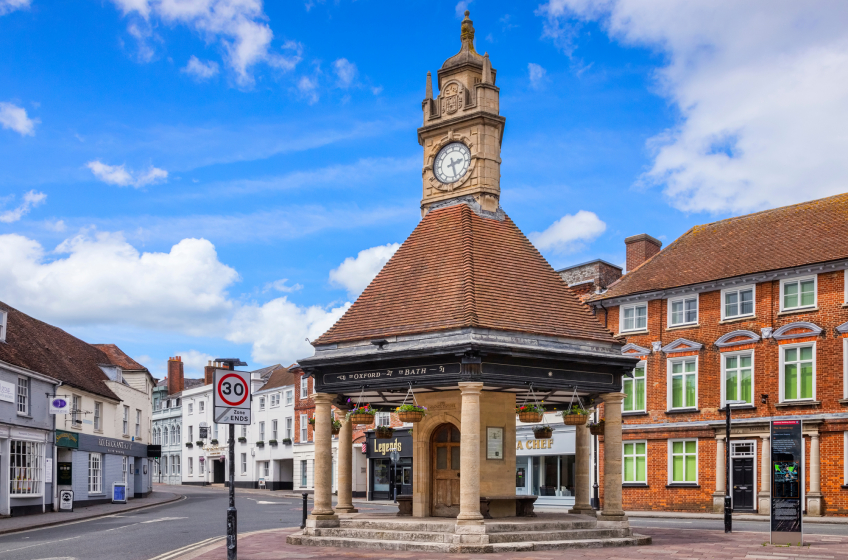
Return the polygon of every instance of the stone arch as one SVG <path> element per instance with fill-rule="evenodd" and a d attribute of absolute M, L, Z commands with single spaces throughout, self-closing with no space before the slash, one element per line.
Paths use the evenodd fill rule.
<path fill-rule="evenodd" d="M 431 487 L 432 481 L 430 443 L 436 429 L 444 424 L 453 424 L 462 433 L 459 411 L 444 411 L 440 412 L 427 414 L 422 421 L 415 424 L 413 430 L 413 517 L 429 517 L 431 508 Z"/>
<path fill-rule="evenodd" d="M 737 330 L 725 334 L 717 339 L 714 345 L 719 348 L 724 348 L 759 342 L 761 339 L 759 335 L 749 330 Z"/>

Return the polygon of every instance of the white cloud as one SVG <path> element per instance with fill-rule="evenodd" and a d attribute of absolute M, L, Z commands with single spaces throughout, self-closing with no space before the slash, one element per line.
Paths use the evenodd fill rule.
<path fill-rule="evenodd" d="M 157 17 L 167 24 L 182 24 L 200 33 L 209 42 L 219 42 L 226 53 L 225 60 L 235 75 L 236 82 L 243 87 L 253 86 L 254 80 L 252 72 L 254 66 L 261 63 L 284 71 L 293 69 L 301 59 L 301 46 L 294 42 L 286 42 L 280 52 L 272 51 L 273 32 L 267 23 L 261 0 L 198 0 L 188 1 L 166 0 L 112 0 L 125 15 L 134 14 L 148 22 Z"/>
<path fill-rule="evenodd" d="M 4 15 L 13 11 L 21 9 L 28 8 L 30 4 L 31 0 L 0 0 L 0 15 Z"/>
<path fill-rule="evenodd" d="M 18 221 L 25 215 L 29 213 L 31 209 L 43 203 L 46 199 L 47 195 L 43 193 L 32 190 L 24 194 L 22 203 L 18 207 L 4 212 L 0 212 L 0 222 L 5 223 L 12 223 Z"/>
<path fill-rule="evenodd" d="M 39 123 L 40 119 L 30 119 L 25 109 L 8 102 L 0 102 L 0 124 L 5 129 L 10 129 L 24 136 L 28 135 L 33 137 L 34 133 L 35 124 Z"/>
<path fill-rule="evenodd" d="M 653 48 L 664 53 L 668 63 L 656 73 L 658 90 L 678 107 L 681 122 L 649 142 L 655 156 L 651 167 L 640 179 L 640 185 L 661 185 L 669 202 L 680 210 L 741 213 L 844 192 L 848 166 L 848 140 L 843 123 L 848 120 L 848 3 L 805 2 L 770 4 L 731 1 L 689 2 L 643 2 L 636 0 L 551 0 L 539 10 L 549 19 L 547 24 L 564 30 L 577 20 L 600 20 L 610 36 L 627 45 Z"/>
<path fill-rule="evenodd" d="M 397 243 L 374 247 L 360 251 L 356 257 L 347 257 L 337 268 L 330 271 L 329 276 L 330 283 L 345 288 L 352 297 L 358 296 L 376 276 L 401 245 Z"/>
<path fill-rule="evenodd" d="M 273 290 L 286 293 L 290 293 L 301 290 L 304 287 L 299 283 L 292 286 L 287 285 L 288 279 L 281 279 L 266 284 L 263 289 L 263 292 L 267 292 Z"/>
<path fill-rule="evenodd" d="M 459 18 L 464 18 L 464 12 L 468 9 L 469 5 L 474 1 L 472 0 L 459 0 L 455 7 L 456 16 Z"/>
<path fill-rule="evenodd" d="M 195 350 L 192 349 L 174 353 L 175 356 L 180 356 L 184 366 L 185 377 L 190 378 L 203 378 L 204 374 L 204 367 L 208 365 L 208 361 L 213 360 L 221 356 L 214 356 Z M 145 363 L 137 360 L 143 364 Z"/>
<path fill-rule="evenodd" d="M 317 89 L 318 87 L 317 79 L 304 76 L 300 78 L 297 84 L 297 88 L 301 95 L 302 96 L 307 99 L 310 104 L 317 102 L 319 98 Z"/>
<path fill-rule="evenodd" d="M 185 67 L 180 71 L 189 75 L 190 75 L 199 81 L 207 80 L 217 75 L 219 71 L 219 67 L 217 63 L 213 61 L 201 61 L 196 56 L 192 55 Z"/>
<path fill-rule="evenodd" d="M 337 83 L 342 88 L 349 88 L 354 82 L 357 76 L 358 72 L 356 65 L 343 58 L 339 58 L 332 64 L 337 77 Z"/>
<path fill-rule="evenodd" d="M 534 89 L 538 89 L 541 88 L 545 80 L 546 75 L 546 71 L 541 65 L 534 63 L 528 63 L 528 71 L 529 75 L 530 87 Z"/>
<path fill-rule="evenodd" d="M 86 164 L 96 178 L 106 183 L 121 186 L 132 186 L 137 188 L 167 180 L 168 175 L 168 171 L 151 166 L 147 171 L 137 173 L 133 173 L 127 170 L 124 164 L 113 166 L 105 164 L 98 160 L 94 160 Z"/>
<path fill-rule="evenodd" d="M 235 305 L 228 297 L 227 288 L 239 279 L 237 272 L 219 261 L 214 245 L 205 239 L 185 239 L 174 245 L 168 253 L 139 252 L 118 233 L 84 233 L 63 242 L 53 251 L 47 251 L 38 242 L 16 234 L 0 235 L 0 291 L 5 302 L 48 322 L 76 325 L 110 324 L 135 326 L 159 330 L 175 330 L 196 335 L 220 332 Z"/>
<path fill-rule="evenodd" d="M 541 251 L 551 250 L 558 253 L 567 253 L 579 250 L 587 243 L 595 239 L 606 230 L 606 224 L 593 212 L 582 210 L 573 215 L 566 215 L 555 222 L 542 233 L 536 232 L 530 234 L 530 238 L 536 247 Z"/>

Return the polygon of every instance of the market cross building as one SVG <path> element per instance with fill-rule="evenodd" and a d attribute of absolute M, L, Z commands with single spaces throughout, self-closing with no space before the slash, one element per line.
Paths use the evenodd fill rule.
<path fill-rule="evenodd" d="M 315 355 L 299 362 L 305 373 L 315 379 L 315 502 L 304 533 L 290 537 L 294 543 L 319 544 L 340 524 L 365 523 L 362 516 L 341 520 L 337 514 L 354 511 L 351 502 L 351 456 L 339 454 L 338 506 L 334 509 L 331 500 L 331 405 L 344 409 L 359 401 L 390 410 L 404 402 L 411 387 L 427 414 L 413 429 L 411 520 L 402 523 L 436 523 L 420 530 L 447 530 L 450 551 L 475 552 L 506 550 L 490 541 L 491 519 L 532 515 L 533 497 L 516 495 L 516 401 L 538 393 L 548 407 L 566 407 L 577 394 L 584 402 L 602 398 L 607 405 L 606 438 L 621 439 L 622 379 L 639 360 L 621 353 L 621 345 L 578 299 L 500 207 L 500 152 L 505 120 L 499 113 L 499 91 L 489 57 L 473 50 L 474 28 L 467 11 L 461 26 L 461 49 L 438 70 L 439 96 L 433 97 L 432 77 L 428 72 L 419 141 L 423 149 L 422 221 L 342 318 L 313 343 Z M 635 544 L 621 505 L 621 454 L 607 453 L 605 466 L 608 486 L 600 519 L 612 524 L 622 544 Z M 588 430 L 584 423 L 577 435 L 578 484 L 574 511 L 587 516 L 563 514 L 554 521 L 564 528 L 574 528 L 574 523 L 597 524 L 590 501 Z M 350 442 L 351 421 L 344 421 L 339 438 Z M 515 549 L 532 550 L 533 542 L 524 542 Z"/>

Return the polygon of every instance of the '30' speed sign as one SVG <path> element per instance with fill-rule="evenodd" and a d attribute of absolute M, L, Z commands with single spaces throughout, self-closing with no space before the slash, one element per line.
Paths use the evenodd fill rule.
<path fill-rule="evenodd" d="M 215 371 L 214 392 L 214 418 L 216 423 L 227 424 L 250 424 L 251 420 L 250 376 L 250 372 L 243 372 L 219 369 Z"/>

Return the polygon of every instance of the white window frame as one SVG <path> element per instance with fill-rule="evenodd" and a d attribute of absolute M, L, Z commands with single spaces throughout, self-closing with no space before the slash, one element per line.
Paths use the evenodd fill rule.
<path fill-rule="evenodd" d="M 182 438 L 181 425 L 177 424 L 173 430 L 172 432 L 176 437 L 176 442 L 172 441 L 172 443 L 180 444 L 182 442 Z"/>
<path fill-rule="evenodd" d="M 688 326 L 693 326 L 699 324 L 699 293 L 669 298 L 666 300 L 667 315 L 667 324 L 668 328 L 674 328 Z M 673 303 L 684 301 L 683 307 L 684 321 L 680 323 L 673 323 L 672 318 L 672 311 Z M 695 317 L 694 321 L 685 321 L 686 307 L 685 301 L 695 299 Z"/>
<path fill-rule="evenodd" d="M 135 435 L 136 439 L 141 437 L 141 411 L 140 409 L 136 409 Z"/>
<path fill-rule="evenodd" d="M 240 437 L 242 437 L 246 438 L 247 436 L 247 425 L 241 425 L 241 433 Z"/>
<path fill-rule="evenodd" d="M 88 476 L 88 494 L 103 494 L 102 484 L 103 472 L 103 455 L 99 453 L 89 453 Z"/>
<path fill-rule="evenodd" d="M 240 456 L 241 473 L 242 475 L 247 474 L 247 454 L 245 453 L 241 453 Z"/>
<path fill-rule="evenodd" d="M 204 476 L 205 474 L 205 461 L 199 459 L 198 464 L 198 472 L 199 476 Z"/>
<path fill-rule="evenodd" d="M 270 477 L 270 461 L 264 461 L 263 464 L 263 471 L 264 475 L 263 475 L 266 479 Z"/>
<path fill-rule="evenodd" d="M 670 358 L 667 359 L 667 410 L 671 411 L 682 410 L 693 410 L 698 409 L 699 395 L 699 355 L 685 356 Z M 684 362 L 694 360 L 695 362 L 695 405 L 679 407 L 673 407 L 673 392 L 672 375 L 673 363 L 678 362 Z M 686 387 L 684 382 L 684 396 Z M 684 377 L 685 375 L 685 365 L 684 367 Z"/>
<path fill-rule="evenodd" d="M 265 410 L 265 406 L 266 400 L 264 396 L 261 396 L 259 399 L 259 411 L 263 411 Z"/>
<path fill-rule="evenodd" d="M 293 440 L 293 417 L 287 417 L 285 425 L 285 435 L 284 439 L 288 439 Z"/>
<path fill-rule="evenodd" d="M 190 443 L 194 441 L 193 434 L 193 425 L 189 425 L 188 427 L 187 438 L 187 442 L 189 442 Z"/>
<path fill-rule="evenodd" d="M 779 398 L 781 403 L 786 402 L 812 402 L 816 400 L 817 390 L 817 342 L 802 342 L 791 344 L 779 345 Z M 808 398 L 800 398 L 789 401 L 785 398 L 785 388 L 784 384 L 785 366 L 785 350 L 795 348 L 799 349 L 799 359 L 800 357 L 800 348 L 812 346 L 813 377 L 812 392 L 812 397 Z M 799 369 L 798 378 L 800 384 L 800 371 Z"/>
<path fill-rule="evenodd" d="M 843 433 L 843 459 L 844 477 L 843 481 L 844 485 L 848 486 L 848 430 Z"/>
<path fill-rule="evenodd" d="M 188 457 L 188 463 L 187 465 L 188 469 L 187 476 L 193 476 L 193 459 L 192 457 Z"/>
<path fill-rule="evenodd" d="M 44 470 L 44 443 L 18 440 L 11 440 L 10 444 L 9 471 L 10 480 L 9 487 L 9 495 L 16 497 L 37 497 L 43 495 Z"/>
<path fill-rule="evenodd" d="M 192 413 L 193 415 L 193 404 L 194 403 L 190 402 L 188 404 L 188 409 L 187 414 L 191 415 Z"/>
<path fill-rule="evenodd" d="M 173 464 L 173 470 L 172 474 L 177 475 L 181 475 L 181 455 L 174 455 L 173 458 L 174 459 Z"/>
<path fill-rule="evenodd" d="M 82 425 L 82 421 L 81 417 L 82 411 L 82 397 L 78 395 L 72 395 L 72 403 L 71 420 L 71 424 L 78 427 Z"/>
<path fill-rule="evenodd" d="M 739 350 L 741 351 L 725 352 L 720 354 L 721 358 L 721 406 L 722 408 L 726 406 L 726 357 L 733 357 L 741 358 L 743 356 L 751 356 L 751 403 L 747 404 L 754 406 L 756 391 L 755 385 L 756 383 L 755 354 L 754 350 Z M 736 368 L 741 370 L 741 367 Z"/>
<path fill-rule="evenodd" d="M 848 400 L 848 338 L 843 338 L 843 398 Z"/>
<path fill-rule="evenodd" d="M 622 480 L 623 484 L 647 484 L 648 470 L 648 449 L 647 440 L 624 440 L 622 443 Z M 645 480 L 625 481 L 625 470 L 626 456 L 624 453 L 625 445 L 632 444 L 634 445 L 634 454 L 632 455 L 634 459 L 639 457 L 644 456 L 645 460 Z M 643 443 L 645 446 L 645 451 L 644 455 L 635 453 L 635 444 Z M 637 470 L 634 464 L 634 477 Z"/>
<path fill-rule="evenodd" d="M 848 304 L 848 267 L 844 272 L 844 302 L 847 306 Z M 4 327 L 4 331 L 5 333 L 5 329 Z"/>
<path fill-rule="evenodd" d="M 286 393 L 286 405 L 292 405 L 294 400 L 293 395 L 293 390 L 287 390 Z"/>
<path fill-rule="evenodd" d="M 164 428 L 164 437 L 162 441 L 162 445 L 170 445 L 169 436 L 169 429 L 166 425 Z"/>
<path fill-rule="evenodd" d="M 273 418 L 272 423 L 272 435 L 271 439 L 276 440 L 278 439 L 278 420 Z"/>
<path fill-rule="evenodd" d="M 308 488 L 308 465 L 306 460 L 300 460 L 300 488 Z"/>
<path fill-rule="evenodd" d="M 270 406 L 271 408 L 275 408 L 280 406 L 280 393 L 275 393 L 270 396 Z"/>
<path fill-rule="evenodd" d="M 818 302 L 817 294 L 818 290 L 818 285 L 817 274 L 815 275 L 801 276 L 790 278 L 780 280 L 779 300 L 781 312 L 788 311 L 793 311 L 807 309 L 816 309 Z M 799 288 L 798 296 L 799 300 L 799 306 L 788 308 L 784 306 L 784 285 L 798 282 Z M 814 281 L 814 288 L 813 293 L 814 297 L 813 304 L 805 306 L 801 304 L 801 300 L 800 283 L 811 279 Z"/>
<path fill-rule="evenodd" d="M 6 338 L 8 319 L 8 312 L 0 310 L 0 342 L 5 342 Z"/>
<path fill-rule="evenodd" d="M 619 333 L 634 332 L 642 332 L 648 330 L 648 322 L 649 318 L 648 307 L 648 302 L 642 302 L 633 304 L 619 306 Z M 630 329 L 625 329 L 624 324 L 625 318 L 625 309 L 634 308 L 634 328 Z M 635 309 L 643 306 L 645 307 L 645 327 L 639 328 L 641 327 L 636 326 L 636 313 Z"/>
<path fill-rule="evenodd" d="M 30 401 L 30 379 L 25 376 L 19 376 L 17 380 L 16 389 L 16 404 L 17 414 L 23 416 L 28 416 L 29 414 L 31 404 Z"/>
<path fill-rule="evenodd" d="M 265 441 L 265 422 L 261 420 L 258 424 L 259 432 L 259 441 Z"/>
<path fill-rule="evenodd" d="M 391 426 L 391 413 L 387 412 L 377 412 L 375 416 L 375 427 L 386 426 Z"/>
<path fill-rule="evenodd" d="M 126 405 L 123 406 L 123 411 L 122 424 L 123 432 L 122 432 L 124 436 L 129 436 L 129 413 L 130 407 Z"/>
<path fill-rule="evenodd" d="M 308 414 L 300 414 L 300 442 L 304 443 L 308 441 Z"/>
<path fill-rule="evenodd" d="M 750 284 L 748 285 L 743 285 L 722 289 L 720 294 L 721 312 L 721 320 L 730 320 L 751 317 L 756 317 L 756 284 Z M 726 303 L 725 298 L 728 293 L 745 291 L 750 290 L 752 291 L 752 312 L 748 314 L 744 314 L 740 313 L 732 316 L 726 314 Z M 737 297 L 739 309 L 741 310 L 741 301 Z"/>
<path fill-rule="evenodd" d="M 129 458 L 123 455 L 122 460 L 122 482 L 127 485 L 128 475 L 128 471 L 129 467 L 128 460 Z"/>
<path fill-rule="evenodd" d="M 94 401 L 94 419 L 93 428 L 95 432 L 102 432 L 102 402 Z"/>
<path fill-rule="evenodd" d="M 699 472 L 700 468 L 699 445 L 699 440 L 696 438 L 677 438 L 677 439 L 668 439 L 668 449 L 667 453 L 668 459 L 667 469 L 668 473 L 668 485 L 672 485 L 676 486 L 683 485 L 689 486 L 694 485 L 699 485 Z M 683 442 L 684 448 L 684 469 L 686 468 L 685 454 L 685 444 L 690 441 L 695 441 L 695 480 L 687 482 L 688 481 L 676 482 L 673 479 L 673 443 L 678 442 Z M 684 470 L 684 480 L 686 478 Z"/>
<path fill-rule="evenodd" d="M 625 389 L 627 383 L 629 383 L 634 392 L 637 383 L 639 379 L 645 384 L 645 402 L 643 407 L 625 411 L 624 408 L 624 404 L 622 401 L 622 413 L 627 414 L 642 412 L 646 412 L 647 402 L 647 360 L 641 360 L 639 364 L 634 369 L 634 378 L 624 377 L 622 381 L 622 392 L 627 393 Z M 645 374 L 643 378 L 635 378 L 635 369 L 644 369 Z M 634 402 L 634 406 L 638 403 Z M 635 398 L 635 391 L 634 393 L 634 400 Z"/>
<path fill-rule="evenodd" d="M 308 383 L 308 378 L 304 376 L 305 377 L 301 377 L 300 384 L 300 398 L 303 399 L 308 398 L 309 394 Z"/>
<path fill-rule="evenodd" d="M 204 412 L 205 406 L 205 402 L 204 400 L 200 400 L 198 404 L 198 411 L 200 412 Z"/>

